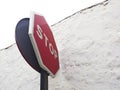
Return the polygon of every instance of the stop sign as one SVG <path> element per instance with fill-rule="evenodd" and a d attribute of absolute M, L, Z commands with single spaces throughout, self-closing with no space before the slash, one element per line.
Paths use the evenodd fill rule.
<path fill-rule="evenodd" d="M 34 51 L 36 55 L 38 62 L 41 68 L 42 68 L 48 72 L 48 73 L 54 77 L 57 72 L 59 69 L 59 59 L 58 52 L 54 38 L 51 30 L 45 19 L 42 15 L 37 15 L 39 14 L 32 13 L 30 20 L 29 31 L 29 35 L 32 45 L 34 49 Z"/>

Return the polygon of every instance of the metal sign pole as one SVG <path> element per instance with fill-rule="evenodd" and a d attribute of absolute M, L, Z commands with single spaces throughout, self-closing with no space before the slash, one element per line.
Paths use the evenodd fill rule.
<path fill-rule="evenodd" d="M 40 78 L 41 84 L 40 82 L 41 87 L 40 85 L 40 90 L 48 90 L 48 73 L 44 70 L 42 68 L 41 73 L 41 80 Z"/>

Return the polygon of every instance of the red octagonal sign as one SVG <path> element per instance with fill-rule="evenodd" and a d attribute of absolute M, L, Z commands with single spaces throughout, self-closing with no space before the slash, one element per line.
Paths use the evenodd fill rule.
<path fill-rule="evenodd" d="M 31 16 L 30 20 L 29 31 L 29 36 L 33 46 L 38 62 L 41 68 L 42 68 L 48 72 L 48 73 L 54 77 L 57 72 L 59 69 L 59 61 L 58 52 L 55 42 L 53 35 L 50 28 L 45 19 L 42 15 L 40 15 L 33 13 Z"/>

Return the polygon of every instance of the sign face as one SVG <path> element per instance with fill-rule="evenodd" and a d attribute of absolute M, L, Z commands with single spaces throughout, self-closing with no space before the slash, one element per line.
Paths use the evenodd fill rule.
<path fill-rule="evenodd" d="M 59 69 L 59 61 L 58 52 L 55 42 L 53 35 L 50 28 L 47 23 L 45 19 L 42 15 L 34 14 L 33 13 L 30 19 L 29 34 L 29 36 L 33 46 L 37 59 L 40 66 L 42 68 L 48 72 L 48 73 L 54 77 L 57 72 Z"/>

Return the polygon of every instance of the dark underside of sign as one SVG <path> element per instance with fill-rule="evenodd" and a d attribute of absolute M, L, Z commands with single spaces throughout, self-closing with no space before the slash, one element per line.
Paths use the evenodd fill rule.
<path fill-rule="evenodd" d="M 39 72 L 41 72 L 41 69 L 39 65 L 36 57 L 32 46 L 31 42 L 29 38 L 28 32 L 29 28 L 29 18 L 25 18 L 21 20 L 20 20 L 17 25 L 16 27 L 15 36 L 16 42 L 19 49 L 22 55 L 29 65 L 34 69 Z"/>

